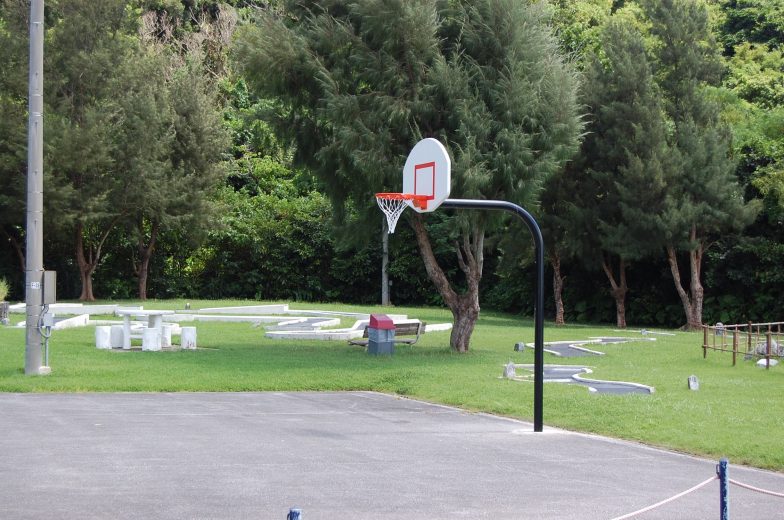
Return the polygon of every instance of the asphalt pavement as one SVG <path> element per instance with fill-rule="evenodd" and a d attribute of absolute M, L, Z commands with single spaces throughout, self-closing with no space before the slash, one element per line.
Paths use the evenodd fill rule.
<path fill-rule="evenodd" d="M 630 443 L 550 428 L 536 434 L 529 423 L 370 392 L 337 393 L 230 393 L 0 394 L 0 519 L 285 519 L 290 507 L 301 508 L 303 520 L 436 519 L 611 519 L 671 497 L 715 475 L 715 462 Z M 715 481 L 638 519 L 719 519 L 719 483 Z M 731 519 L 784 519 L 784 500 L 732 486 L 730 490 Z M 730 478 L 777 492 L 784 492 L 784 475 L 731 465 Z"/>

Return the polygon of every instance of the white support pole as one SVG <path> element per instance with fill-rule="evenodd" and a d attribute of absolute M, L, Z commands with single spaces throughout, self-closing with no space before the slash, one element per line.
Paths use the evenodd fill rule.
<path fill-rule="evenodd" d="M 39 325 L 42 312 L 43 250 L 43 85 L 44 13 L 44 0 L 31 0 L 31 9 L 29 31 L 29 97 L 27 197 L 25 297 L 26 305 L 26 329 L 25 374 L 36 375 L 48 373 L 48 370 L 42 370 L 42 337 Z"/>
<path fill-rule="evenodd" d="M 381 268 L 382 274 L 382 279 L 381 283 L 382 287 L 382 292 L 381 303 L 383 306 L 387 306 L 391 305 L 390 298 L 388 269 L 389 259 L 389 246 L 388 242 L 389 238 L 386 217 L 383 217 L 382 230 L 382 264 Z"/>

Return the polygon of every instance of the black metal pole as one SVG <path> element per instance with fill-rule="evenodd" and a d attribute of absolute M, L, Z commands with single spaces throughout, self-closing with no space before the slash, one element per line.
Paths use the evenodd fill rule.
<path fill-rule="evenodd" d="M 504 210 L 512 212 L 519 216 L 528 227 L 534 239 L 536 268 L 536 286 L 534 322 L 535 326 L 535 337 L 534 398 L 534 432 L 543 432 L 543 381 L 544 351 L 543 347 L 544 311 L 544 243 L 540 228 L 533 216 L 520 206 L 507 201 L 461 199 L 446 199 L 440 206 L 441 208 L 462 209 L 479 209 Z"/>
<path fill-rule="evenodd" d="M 729 510 L 728 491 L 729 487 L 728 468 L 728 459 L 722 458 L 717 466 L 717 475 L 720 481 L 720 520 L 729 520 Z"/>

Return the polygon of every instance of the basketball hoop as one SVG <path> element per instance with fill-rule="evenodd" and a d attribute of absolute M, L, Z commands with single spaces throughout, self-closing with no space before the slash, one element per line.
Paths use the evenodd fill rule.
<path fill-rule="evenodd" d="M 376 198 L 378 205 L 387 217 L 388 229 L 388 233 L 394 233 L 397 222 L 404 209 L 408 206 L 408 202 L 411 201 L 417 207 L 426 209 L 428 197 L 427 196 L 402 193 L 376 193 Z"/>

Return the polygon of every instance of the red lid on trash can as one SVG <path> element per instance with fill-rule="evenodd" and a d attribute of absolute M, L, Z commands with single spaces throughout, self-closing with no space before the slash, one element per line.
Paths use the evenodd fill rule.
<path fill-rule="evenodd" d="M 371 314 L 370 317 L 369 328 L 384 330 L 394 330 L 395 326 L 392 320 L 387 316 L 383 314 Z"/>

